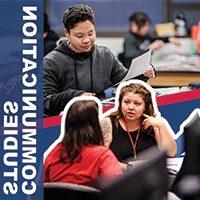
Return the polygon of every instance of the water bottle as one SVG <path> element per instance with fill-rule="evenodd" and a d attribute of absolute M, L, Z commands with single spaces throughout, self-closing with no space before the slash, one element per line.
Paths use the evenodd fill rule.
<path fill-rule="evenodd" d="M 184 13 L 180 12 L 180 14 L 179 12 L 174 22 L 175 23 L 176 35 L 176 36 L 181 37 L 186 37 L 187 35 L 186 21 Z"/>

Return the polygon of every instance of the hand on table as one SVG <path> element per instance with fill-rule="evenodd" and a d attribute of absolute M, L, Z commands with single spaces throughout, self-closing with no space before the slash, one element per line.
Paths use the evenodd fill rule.
<path fill-rule="evenodd" d="M 149 45 L 149 48 L 153 51 L 158 50 L 160 48 L 164 45 L 164 42 L 161 40 L 158 39 L 156 40 Z"/>

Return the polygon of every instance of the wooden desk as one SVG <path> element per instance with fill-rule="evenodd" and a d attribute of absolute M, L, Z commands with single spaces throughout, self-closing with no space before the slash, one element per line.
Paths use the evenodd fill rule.
<path fill-rule="evenodd" d="M 180 86 L 186 86 L 191 82 L 200 82 L 200 72 L 168 72 L 163 71 L 161 72 L 157 72 L 157 76 L 155 79 L 151 79 L 147 82 L 153 87 L 163 87 Z"/>

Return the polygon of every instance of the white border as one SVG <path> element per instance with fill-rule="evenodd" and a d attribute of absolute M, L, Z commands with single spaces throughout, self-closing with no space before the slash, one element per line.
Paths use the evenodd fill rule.
<path fill-rule="evenodd" d="M 173 139 L 177 140 L 184 132 L 184 127 L 188 125 L 187 124 L 191 122 L 191 121 L 194 117 L 197 113 L 198 114 L 200 118 L 200 109 L 199 108 L 195 108 L 197 109 L 194 109 L 187 119 L 183 121 L 181 125 L 180 124 L 180 129 L 179 130 L 175 136 L 175 138 Z"/>
<path fill-rule="evenodd" d="M 98 98 L 93 96 L 78 96 L 80 97 L 75 97 L 71 100 L 69 101 L 65 107 L 63 112 L 62 115 L 61 121 L 60 134 L 58 138 L 58 139 L 55 140 L 45 152 L 43 156 L 43 160 L 45 161 L 45 160 L 48 155 L 53 149 L 57 144 L 61 142 L 64 136 L 65 130 L 65 121 L 67 114 L 68 111 L 72 104 L 77 101 L 86 100 L 93 100 L 98 104 L 99 110 L 99 119 L 102 115 L 102 104 Z"/>

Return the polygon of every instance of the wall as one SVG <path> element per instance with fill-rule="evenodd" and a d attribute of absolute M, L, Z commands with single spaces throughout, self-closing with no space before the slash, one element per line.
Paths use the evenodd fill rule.
<path fill-rule="evenodd" d="M 97 32 L 108 31 L 114 32 L 119 31 L 125 32 L 128 28 L 128 19 L 132 12 L 138 10 L 148 13 L 148 14 L 152 20 L 153 24 L 159 22 L 163 22 L 164 18 L 163 15 L 165 14 L 163 10 L 165 0 L 81 0 L 83 1 L 77 0 L 67 0 L 69 1 L 63 0 L 45 0 L 45 9 L 49 16 L 50 22 L 53 29 L 58 32 L 62 31 L 63 27 L 62 20 L 64 11 L 71 5 L 76 4 L 80 4 L 80 3 L 88 5 L 94 10 L 96 23 L 96 28 Z"/>
<path fill-rule="evenodd" d="M 97 37 L 96 44 L 100 45 L 101 46 L 105 46 L 109 48 L 115 56 L 116 56 L 123 51 L 123 43 L 124 39 L 121 37 Z"/>

